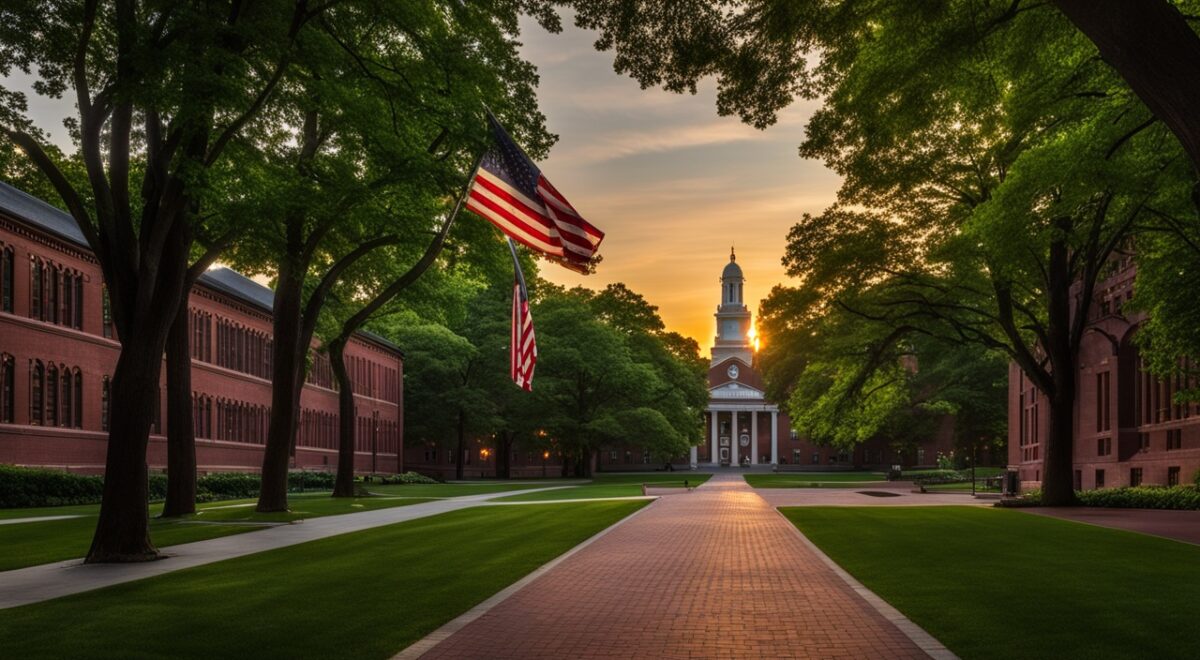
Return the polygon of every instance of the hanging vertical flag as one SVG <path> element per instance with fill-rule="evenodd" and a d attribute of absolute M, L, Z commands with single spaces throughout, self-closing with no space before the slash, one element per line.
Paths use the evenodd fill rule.
<path fill-rule="evenodd" d="M 511 377 L 516 384 L 526 391 L 531 391 L 531 383 L 537 359 L 537 350 L 533 324 L 529 306 L 528 293 L 517 256 L 516 246 L 510 237 L 508 243 L 513 258 L 515 273 L 512 304 L 512 321 L 510 345 L 511 359 Z"/>
<path fill-rule="evenodd" d="M 509 237 L 575 271 L 586 273 L 597 259 L 597 250 L 605 234 L 586 221 L 554 187 L 489 112 L 488 119 L 494 143 L 484 155 L 472 181 L 466 205 L 468 209 L 488 220 Z"/>

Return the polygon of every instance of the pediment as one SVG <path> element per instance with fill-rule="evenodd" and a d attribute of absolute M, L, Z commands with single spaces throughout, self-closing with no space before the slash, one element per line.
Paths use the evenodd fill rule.
<path fill-rule="evenodd" d="M 762 390 L 749 386 L 744 383 L 734 382 L 728 382 L 716 387 L 710 388 L 710 398 L 715 399 L 732 399 L 755 400 L 765 400 L 765 394 Z"/>

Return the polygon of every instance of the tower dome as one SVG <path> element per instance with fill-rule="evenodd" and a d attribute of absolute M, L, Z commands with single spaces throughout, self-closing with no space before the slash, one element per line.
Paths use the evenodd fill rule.
<path fill-rule="evenodd" d="M 731 246 L 730 261 L 725 267 L 722 274 L 722 280 L 739 279 L 744 279 L 743 273 L 739 265 L 736 264 L 736 256 L 732 247 Z"/>

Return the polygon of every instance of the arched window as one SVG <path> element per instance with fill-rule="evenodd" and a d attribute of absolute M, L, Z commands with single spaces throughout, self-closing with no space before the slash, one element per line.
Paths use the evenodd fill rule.
<path fill-rule="evenodd" d="M 44 268 L 41 260 L 37 258 L 31 258 L 30 263 L 30 317 L 37 319 L 43 319 L 42 308 L 44 277 Z"/>
<path fill-rule="evenodd" d="M 74 285 L 75 289 L 74 298 L 74 311 L 73 326 L 79 330 L 83 330 L 84 279 L 82 274 L 76 273 L 74 277 Z"/>
<path fill-rule="evenodd" d="M 13 356 L 6 354 L 0 354 L 0 423 L 14 423 L 14 408 L 15 362 Z"/>
<path fill-rule="evenodd" d="M 102 376 L 101 403 L 101 431 L 109 431 L 109 414 L 111 394 L 111 378 L 108 376 Z"/>
<path fill-rule="evenodd" d="M 106 286 L 102 291 L 102 333 L 104 337 L 111 338 L 114 336 L 113 325 L 113 316 L 110 297 Z"/>
<path fill-rule="evenodd" d="M 77 366 L 73 371 L 74 389 L 74 428 L 83 428 L 83 392 L 82 373 Z"/>
<path fill-rule="evenodd" d="M 31 425 L 41 425 L 43 421 L 43 397 L 45 373 L 43 365 L 39 360 L 32 360 L 30 370 L 30 416 L 29 420 Z"/>
<path fill-rule="evenodd" d="M 15 254 L 13 248 L 8 246 L 3 246 L 0 250 L 0 310 L 7 312 L 13 312 L 14 264 Z"/>
<path fill-rule="evenodd" d="M 73 397 L 74 391 L 73 374 L 69 369 L 64 367 L 61 371 L 61 417 L 58 422 L 63 426 L 72 426 L 74 418 L 73 414 Z"/>
<path fill-rule="evenodd" d="M 48 426 L 56 426 L 58 423 L 58 375 L 59 373 L 57 367 L 52 363 L 46 368 L 45 397 L 45 424 Z"/>

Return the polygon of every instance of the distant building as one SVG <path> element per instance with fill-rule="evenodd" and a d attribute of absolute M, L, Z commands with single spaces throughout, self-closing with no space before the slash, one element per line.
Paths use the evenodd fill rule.
<path fill-rule="evenodd" d="M 896 451 L 886 437 L 874 438 L 850 450 L 815 444 L 793 431 L 786 412 L 781 412 L 778 404 L 768 399 L 763 380 L 755 368 L 751 313 L 744 302 L 744 275 L 731 248 L 730 259 L 721 274 L 721 301 L 715 311 L 716 331 L 708 376 L 710 403 L 705 412 L 706 442 L 691 451 L 690 464 L 701 467 L 773 464 L 813 469 L 844 468 L 883 468 L 895 464 L 907 467 L 934 465 L 939 452 L 949 454 L 954 449 L 952 416 L 940 418 L 935 434 L 907 452 Z"/>
<path fill-rule="evenodd" d="M 1125 312 L 1124 304 L 1132 298 L 1136 271 L 1132 257 L 1124 256 L 1112 262 L 1112 273 L 1098 284 L 1078 362 L 1073 447 L 1074 479 L 1076 489 L 1145 485 L 1172 485 L 1189 482 L 1200 467 L 1200 403 L 1174 403 L 1174 393 L 1197 384 L 1183 381 L 1178 377 L 1162 380 L 1147 372 L 1133 339 L 1145 316 Z M 1009 367 L 1009 467 L 1018 471 L 1024 489 L 1041 485 L 1048 425 L 1048 402 L 1015 364 Z"/>
<path fill-rule="evenodd" d="M 120 347 L 110 315 L 100 268 L 73 219 L 61 210 L 0 182 L 0 463 L 61 468 L 79 472 L 102 473 L 105 465 L 108 419 L 123 412 L 109 398 L 109 385 Z M 260 470 L 271 404 L 272 291 L 225 267 L 207 271 L 193 288 L 188 304 L 192 357 L 193 408 L 198 468 L 202 472 Z M 345 351 L 355 389 L 358 420 L 356 471 L 393 473 L 401 469 L 403 361 L 399 348 L 379 337 L 360 332 Z M 311 368 L 301 396 L 301 410 L 294 467 L 330 471 L 337 466 L 338 402 L 328 358 L 313 350 Z M 164 376 L 146 458 L 151 470 L 163 469 L 166 463 L 165 380 Z"/>

